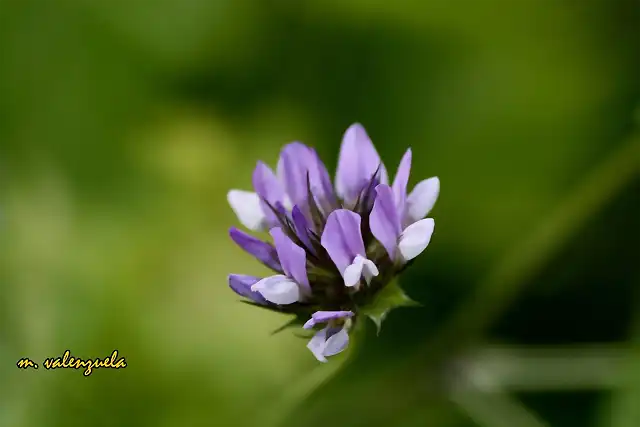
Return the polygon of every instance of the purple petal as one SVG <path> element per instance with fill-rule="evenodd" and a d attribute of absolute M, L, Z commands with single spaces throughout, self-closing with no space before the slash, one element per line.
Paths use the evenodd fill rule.
<path fill-rule="evenodd" d="M 424 218 L 428 214 L 435 204 L 439 194 L 440 186 L 439 177 L 433 177 L 428 179 L 424 180 L 417 184 L 407 198 L 407 208 L 405 216 L 405 227 Z"/>
<path fill-rule="evenodd" d="M 318 200 L 321 207 L 327 215 L 337 206 L 337 202 L 333 188 L 330 176 L 324 164 L 319 157 L 314 149 L 310 149 L 312 153 L 311 156 L 312 161 L 310 177 L 311 188 L 314 195 Z"/>
<path fill-rule="evenodd" d="M 277 272 L 282 273 L 283 271 L 279 261 L 276 249 L 270 244 L 262 241 L 234 227 L 232 227 L 229 232 L 231 239 L 246 252 L 252 255 L 268 267 Z"/>
<path fill-rule="evenodd" d="M 305 329 L 309 329 L 313 328 L 316 324 L 328 322 L 329 320 L 341 318 L 347 318 L 351 317 L 355 314 L 350 311 L 318 311 L 312 314 L 312 318 L 305 323 L 303 327 Z"/>
<path fill-rule="evenodd" d="M 328 327 L 317 332 L 312 338 L 307 345 L 307 348 L 311 351 L 318 361 L 325 363 L 328 361 L 323 355 L 326 344 Z"/>
<path fill-rule="evenodd" d="M 373 235 L 386 249 L 391 259 L 395 259 L 398 240 L 401 232 L 401 228 L 400 219 L 395 205 L 393 191 L 388 185 L 380 184 L 376 189 L 377 195 L 369 220 L 370 228 Z"/>
<path fill-rule="evenodd" d="M 304 205 L 307 198 L 307 174 L 310 173 L 309 166 L 312 161 L 310 148 L 299 142 L 295 142 L 285 145 L 281 152 L 277 168 L 277 175 L 284 184 L 286 192 L 294 205 Z"/>
<path fill-rule="evenodd" d="M 323 354 L 324 357 L 330 357 L 335 355 L 341 352 L 346 349 L 349 343 L 349 338 L 348 333 L 346 329 L 343 328 L 330 335 L 331 331 L 326 332 L 328 337 L 325 343 Z"/>
<path fill-rule="evenodd" d="M 287 193 L 294 204 L 299 205 L 303 212 L 307 213 L 308 193 L 307 178 L 317 204 L 326 212 L 336 205 L 336 201 L 330 178 L 325 166 L 313 149 L 299 142 L 294 142 L 287 145 L 282 149 L 277 170 L 278 176 L 285 186 Z"/>
<path fill-rule="evenodd" d="M 259 160 L 253 173 L 253 185 L 256 192 L 262 199 L 274 207 L 278 204 L 285 204 L 285 193 L 281 184 L 271 169 L 267 165 L 260 161 Z M 271 227 L 278 224 L 277 218 L 271 209 L 263 202 L 261 202 L 262 208 Z"/>
<path fill-rule="evenodd" d="M 279 227 L 275 227 L 270 232 L 274 240 L 276 250 L 281 264 L 286 275 L 294 280 L 306 290 L 310 292 L 310 288 L 306 268 L 306 254 L 304 249 L 295 244 Z"/>
<path fill-rule="evenodd" d="M 304 244 L 310 252 L 315 253 L 313 246 L 310 241 L 308 222 L 300 209 L 297 205 L 293 207 L 291 215 L 295 229 L 296 234 Z"/>
<path fill-rule="evenodd" d="M 405 261 L 408 261 L 416 257 L 426 249 L 431 239 L 434 230 L 435 222 L 433 218 L 427 218 L 418 221 L 410 225 L 403 231 L 398 244 L 399 251 Z"/>
<path fill-rule="evenodd" d="M 338 195 L 344 199 L 347 203 L 353 202 L 368 183 L 375 172 L 380 167 L 381 182 L 385 183 L 389 182 L 386 170 L 380 159 L 380 158 L 363 126 L 357 123 L 349 127 L 345 133 L 342 142 L 338 163 L 336 177 L 336 188 Z"/>
<path fill-rule="evenodd" d="M 394 195 L 396 208 L 400 219 L 404 218 L 405 204 L 407 196 L 407 186 L 411 169 L 412 153 L 410 147 L 404 155 L 399 165 L 392 187 Z"/>
<path fill-rule="evenodd" d="M 344 209 L 340 209 L 332 212 L 328 218 L 321 239 L 321 244 L 327 251 L 336 266 L 341 273 L 351 264 L 356 255 L 366 256 L 360 225 L 361 221 L 360 217 L 357 213 Z"/>
<path fill-rule="evenodd" d="M 228 275 L 228 280 L 230 288 L 239 295 L 249 299 L 256 303 L 264 305 L 268 304 L 267 300 L 258 292 L 251 291 L 251 286 L 258 282 L 261 279 L 253 276 L 233 274 Z"/>
<path fill-rule="evenodd" d="M 300 301 L 301 293 L 300 285 L 290 278 L 284 275 L 274 275 L 262 279 L 253 285 L 250 290 L 258 292 L 268 301 L 278 305 L 288 305 Z"/>

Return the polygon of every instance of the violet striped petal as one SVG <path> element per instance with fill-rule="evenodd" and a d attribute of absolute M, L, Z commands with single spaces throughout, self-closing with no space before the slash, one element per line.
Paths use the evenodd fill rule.
<path fill-rule="evenodd" d="M 377 196 L 369 218 L 369 222 L 372 234 L 384 247 L 392 260 L 395 260 L 398 240 L 402 230 L 401 229 L 400 219 L 397 212 L 394 199 L 393 190 L 387 185 L 380 184 L 376 189 Z"/>
<path fill-rule="evenodd" d="M 314 149 L 310 148 L 312 153 L 311 157 L 312 161 L 310 177 L 311 189 L 318 202 L 319 205 L 323 210 L 326 216 L 337 206 L 337 202 L 330 176 L 324 164 Z"/>
<path fill-rule="evenodd" d="M 237 294 L 251 300 L 256 303 L 263 305 L 267 305 L 268 301 L 259 293 L 251 290 L 251 287 L 261 279 L 253 276 L 234 274 L 230 274 L 228 277 L 229 287 Z"/>
<path fill-rule="evenodd" d="M 407 195 L 407 187 L 410 174 L 412 155 L 410 147 L 406 152 L 401 160 L 392 185 L 396 208 L 399 218 L 404 218 L 405 207 Z"/>
<path fill-rule="evenodd" d="M 309 148 L 300 142 L 294 142 L 284 146 L 281 152 L 277 167 L 277 174 L 293 204 L 302 206 L 306 205 L 307 193 L 307 174 L 311 175 L 310 166 L 312 162 L 312 154 Z"/>
<path fill-rule="evenodd" d="M 229 234 L 232 240 L 243 250 L 256 258 L 268 267 L 277 272 L 282 273 L 283 271 L 279 261 L 276 249 L 271 244 L 262 241 L 234 227 L 229 230 Z"/>
<path fill-rule="evenodd" d="M 303 326 L 304 329 L 309 329 L 313 328 L 316 324 L 328 322 L 330 320 L 342 318 L 348 318 L 353 316 L 355 314 L 351 311 L 318 311 L 313 313 L 311 319 L 308 320 Z"/>
<path fill-rule="evenodd" d="M 315 150 L 299 142 L 294 142 L 285 146 L 281 152 L 277 169 L 278 178 L 283 182 L 287 193 L 293 204 L 300 206 L 301 211 L 308 215 L 308 191 L 310 187 L 315 200 L 325 213 L 330 211 L 332 207 L 337 205 L 330 178 L 325 166 L 318 156 Z"/>
<path fill-rule="evenodd" d="M 366 256 L 360 225 L 362 220 L 357 213 L 344 209 L 339 209 L 332 212 L 328 218 L 321 237 L 321 243 L 340 272 L 343 273 L 346 269 L 353 261 L 356 255 Z"/>
<path fill-rule="evenodd" d="M 274 240 L 275 247 L 281 264 L 286 275 L 295 280 L 308 294 L 311 291 L 306 270 L 306 254 L 305 250 L 297 245 L 284 233 L 280 227 L 275 227 L 269 231 Z"/>
<path fill-rule="evenodd" d="M 365 130 L 361 124 L 356 123 L 349 127 L 345 133 L 342 142 L 338 163 L 336 175 L 336 190 L 339 196 L 349 205 L 353 203 L 364 188 L 368 184 L 380 165 L 380 179 L 382 183 L 388 184 L 388 176 L 385 168 L 377 152 Z"/>
<path fill-rule="evenodd" d="M 286 206 L 288 202 L 285 192 L 281 184 L 271 169 L 263 162 L 259 161 L 254 170 L 252 179 L 254 188 L 259 197 L 275 208 L 279 203 Z M 269 226 L 272 227 L 279 223 L 276 216 L 266 203 L 261 200 L 261 205 Z"/>

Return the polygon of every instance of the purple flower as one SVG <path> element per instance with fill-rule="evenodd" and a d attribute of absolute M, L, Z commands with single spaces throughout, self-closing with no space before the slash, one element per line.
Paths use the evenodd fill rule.
<path fill-rule="evenodd" d="M 369 284 L 374 277 L 380 273 L 374 262 L 366 258 L 366 253 L 361 232 L 361 218 L 357 213 L 344 209 L 333 211 L 329 216 L 321 238 L 321 243 L 342 275 L 345 285 L 349 287 L 354 286 L 359 283 L 362 275 Z"/>
<path fill-rule="evenodd" d="M 381 184 L 376 187 L 376 198 L 370 216 L 370 225 L 372 234 L 382 244 L 392 261 L 406 262 L 418 256 L 429 244 L 435 225 L 433 218 L 423 219 L 435 204 L 439 191 L 439 179 L 435 177 L 420 182 L 407 197 L 406 191 L 411 165 L 412 152 L 409 148 L 402 159 L 392 186 Z"/>
<path fill-rule="evenodd" d="M 424 219 L 435 203 L 439 190 L 439 180 L 435 177 L 420 181 L 408 195 L 407 190 L 411 164 L 411 150 L 406 151 L 390 187 L 387 171 L 364 128 L 356 123 L 344 133 L 335 179 L 335 191 L 326 168 L 314 150 L 299 142 L 290 143 L 282 148 L 275 173 L 264 162 L 258 162 L 252 177 L 254 191 L 230 190 L 227 199 L 242 225 L 253 231 L 268 230 L 274 243 L 265 242 L 235 228 L 230 229 L 230 237 L 244 250 L 276 273 L 262 278 L 242 275 L 229 275 L 229 286 L 238 294 L 254 303 L 275 311 L 296 315 L 306 329 L 315 329 L 318 324 L 328 324 L 322 329 L 318 330 L 307 346 L 319 361 L 326 362 L 326 358 L 341 352 L 348 346 L 350 329 L 358 319 L 358 313 L 367 313 L 366 308 L 393 277 L 400 273 L 406 262 L 414 258 L 427 247 L 434 229 L 434 219 Z"/>
<path fill-rule="evenodd" d="M 307 347 L 320 362 L 327 362 L 326 358 L 338 354 L 348 347 L 349 337 L 347 329 L 344 325 L 344 321 L 355 314 L 350 311 L 319 311 L 312 314 L 312 318 L 302 326 L 306 329 L 310 329 L 319 323 L 329 323 L 329 326 L 317 332 L 309 342 Z"/>

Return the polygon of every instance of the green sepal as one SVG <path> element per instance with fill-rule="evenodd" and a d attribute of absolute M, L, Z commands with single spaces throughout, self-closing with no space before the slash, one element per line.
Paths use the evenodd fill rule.
<path fill-rule="evenodd" d="M 402 307 L 416 307 L 422 305 L 408 297 L 399 285 L 397 281 L 392 281 L 377 293 L 369 303 L 359 307 L 359 312 L 363 314 L 373 321 L 377 328 L 377 334 L 379 334 L 381 329 L 382 323 L 385 319 L 388 313 L 395 308 Z"/>

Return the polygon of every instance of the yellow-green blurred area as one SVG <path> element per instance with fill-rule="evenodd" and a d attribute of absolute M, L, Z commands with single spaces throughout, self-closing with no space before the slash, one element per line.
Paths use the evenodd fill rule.
<path fill-rule="evenodd" d="M 635 0 L 294 1 L 164 0 L 0 0 L 0 427 L 370 426 L 411 427 L 640 427 L 640 276 L 637 108 L 640 78 L 640 9 Z M 348 351 L 324 365 L 317 362 L 294 331 L 270 333 L 289 319 L 241 303 L 225 282 L 228 273 L 263 274 L 267 271 L 231 242 L 227 233 L 237 222 L 225 199 L 229 188 L 251 189 L 251 172 L 259 158 L 274 166 L 281 146 L 297 139 L 315 147 L 333 172 L 343 131 L 353 122 L 363 123 L 392 175 L 406 147 L 413 148 L 412 185 L 425 178 L 439 175 L 442 194 L 432 214 L 437 226 L 429 248 L 400 280 L 403 287 L 422 307 L 393 310 L 377 337 L 373 327 L 354 339 Z M 96 369 L 88 378 L 74 370 L 16 369 L 17 359 L 58 357 L 68 348 L 76 358 L 107 357 L 116 348 L 128 363 L 127 369 Z"/>

